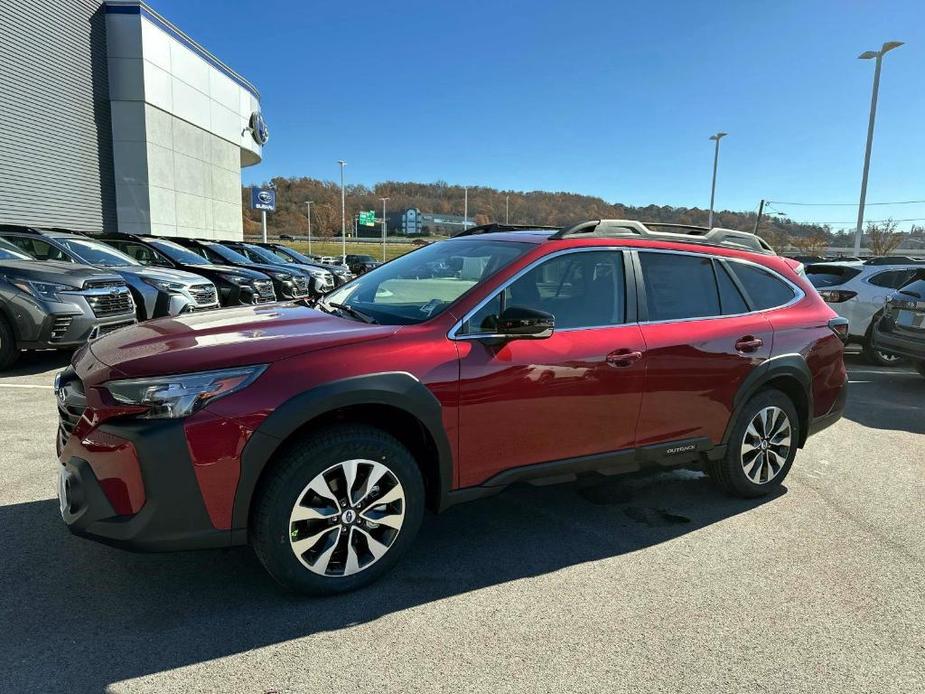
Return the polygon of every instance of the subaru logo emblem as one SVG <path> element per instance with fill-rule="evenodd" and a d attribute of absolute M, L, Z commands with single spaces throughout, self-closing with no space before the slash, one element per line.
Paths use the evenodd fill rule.
<path fill-rule="evenodd" d="M 262 146 L 268 142 L 269 138 L 269 129 L 260 111 L 256 111 L 251 114 L 249 124 L 249 129 L 255 142 Z"/>
<path fill-rule="evenodd" d="M 260 191 L 257 195 L 258 199 L 261 203 L 268 204 L 272 203 L 272 195 L 267 191 Z"/>

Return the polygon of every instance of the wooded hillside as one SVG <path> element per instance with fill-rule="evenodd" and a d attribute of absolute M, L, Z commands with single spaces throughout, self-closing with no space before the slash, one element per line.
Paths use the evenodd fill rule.
<path fill-rule="evenodd" d="M 572 193 L 537 191 L 525 192 L 501 191 L 485 187 L 469 187 L 469 217 L 477 224 L 505 220 L 505 196 L 509 196 L 509 222 L 559 226 L 594 218 L 626 218 L 650 221 L 707 225 L 708 211 L 703 209 L 652 205 L 639 207 L 607 202 L 600 198 Z M 268 215 L 269 234 L 305 234 L 307 229 L 305 200 L 312 200 L 312 234 L 319 236 L 340 235 L 340 190 L 339 183 L 308 178 L 280 178 L 273 179 L 267 184 L 277 190 L 277 212 Z M 464 188 L 442 182 L 426 183 L 392 182 L 377 183 L 373 188 L 362 185 L 347 185 L 346 209 L 349 229 L 354 214 L 362 210 L 375 210 L 378 218 L 381 214 L 382 206 L 379 197 L 388 197 L 387 210 L 391 212 L 415 206 L 423 212 L 464 214 Z M 760 232 L 777 241 L 783 236 L 808 237 L 830 234 L 825 227 L 795 224 L 784 218 L 763 218 Z M 755 221 L 755 212 L 738 212 L 722 210 L 715 213 L 713 225 L 752 231 Z M 249 190 L 243 189 L 245 233 L 249 235 L 260 232 L 260 213 L 249 209 Z M 369 230 L 370 235 L 378 235 L 378 228 Z"/>

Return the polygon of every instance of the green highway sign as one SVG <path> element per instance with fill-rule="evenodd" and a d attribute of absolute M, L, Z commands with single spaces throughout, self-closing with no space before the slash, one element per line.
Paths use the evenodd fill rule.
<path fill-rule="evenodd" d="M 360 211 L 358 218 L 358 224 L 365 226 L 375 226 L 375 211 Z"/>

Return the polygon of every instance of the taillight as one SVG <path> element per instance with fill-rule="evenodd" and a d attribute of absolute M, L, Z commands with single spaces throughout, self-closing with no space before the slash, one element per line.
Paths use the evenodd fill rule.
<path fill-rule="evenodd" d="M 828 303 L 841 303 L 849 300 L 853 298 L 857 295 L 857 292 L 844 290 L 826 290 L 824 289 L 819 291 L 820 296 Z"/>
<path fill-rule="evenodd" d="M 848 327 L 849 323 L 848 320 L 842 317 L 834 317 L 828 321 L 828 326 L 843 342 L 847 340 L 848 334 Z"/>

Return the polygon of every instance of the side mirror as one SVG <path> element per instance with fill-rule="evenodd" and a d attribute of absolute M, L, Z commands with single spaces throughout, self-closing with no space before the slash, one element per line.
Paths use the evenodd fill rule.
<path fill-rule="evenodd" d="M 543 339 L 551 337 L 554 331 L 555 319 L 552 314 L 538 310 L 524 307 L 510 306 L 503 311 L 498 319 L 498 333 L 507 336 L 514 338 Z"/>

